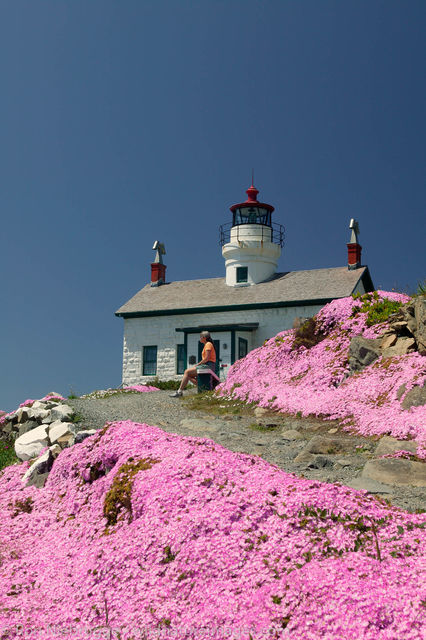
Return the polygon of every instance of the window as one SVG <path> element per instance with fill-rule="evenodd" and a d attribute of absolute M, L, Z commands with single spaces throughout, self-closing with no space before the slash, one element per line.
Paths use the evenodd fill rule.
<path fill-rule="evenodd" d="M 156 375 L 157 371 L 157 346 L 143 346 L 143 375 Z"/>
<path fill-rule="evenodd" d="M 248 267 L 237 267 L 236 270 L 236 282 L 239 283 L 243 283 L 248 281 Z"/>
<path fill-rule="evenodd" d="M 248 342 L 246 339 L 242 338 L 239 337 L 238 342 L 238 359 L 240 359 L 246 356 L 248 352 Z"/>
<path fill-rule="evenodd" d="M 177 364 L 176 373 L 179 374 L 183 374 L 185 370 L 186 366 L 186 360 L 185 345 L 183 344 L 178 344 L 177 347 Z"/>

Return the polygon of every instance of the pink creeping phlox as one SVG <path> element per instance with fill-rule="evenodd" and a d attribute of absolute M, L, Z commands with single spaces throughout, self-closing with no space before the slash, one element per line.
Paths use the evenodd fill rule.
<path fill-rule="evenodd" d="M 294 414 L 300 411 L 303 416 L 314 415 L 329 419 L 340 420 L 345 429 L 355 430 L 362 435 L 377 436 L 389 434 L 399 439 L 416 439 L 419 445 L 417 456 L 425 459 L 426 433 L 426 406 L 414 406 L 405 411 L 401 405 L 406 395 L 415 385 L 422 386 L 426 380 L 426 358 L 416 352 L 388 359 L 382 357 L 362 371 L 348 377 L 348 352 L 351 338 L 355 335 L 374 338 L 382 334 L 388 326 L 387 322 L 367 327 L 366 322 L 367 314 L 360 312 L 352 317 L 353 308 L 362 306 L 359 301 L 349 297 L 333 301 L 325 306 L 316 316 L 327 337 L 309 350 L 303 347 L 292 351 L 295 330 L 284 331 L 267 341 L 264 346 L 254 350 L 230 368 L 226 381 L 217 388 L 218 393 L 256 403 L 260 406 Z M 391 292 L 378 291 L 379 299 L 387 298 L 405 303 L 409 300 L 408 296 Z M 397 395 L 402 385 L 406 385 L 401 396 Z"/>
<path fill-rule="evenodd" d="M 123 388 L 123 390 L 128 391 L 147 392 L 157 391 L 160 389 L 156 387 L 151 385 L 131 385 L 133 386 L 128 386 Z"/>
<path fill-rule="evenodd" d="M 8 467 L 0 473 L 0 637 L 17 640 L 25 629 L 36 640 L 46 637 L 46 629 L 55 629 L 59 638 L 68 629 L 87 629 L 95 637 L 98 629 L 124 640 L 137 637 L 190 639 L 235 637 L 244 640 L 265 640 L 278 637 L 290 640 L 395 640 L 422 640 L 426 597 L 424 576 L 425 516 L 404 512 L 362 492 L 293 476 L 255 456 L 232 452 L 209 440 L 167 433 L 156 427 L 128 422 L 111 423 L 105 430 L 60 453 L 43 489 L 22 486 L 21 478 L 28 463 Z M 112 503 L 117 509 L 117 523 L 107 526 L 106 496 L 121 478 L 124 464 L 134 465 L 143 459 L 152 463 L 121 483 Z M 220 628 L 234 629 L 233 635 L 224 636 Z"/>

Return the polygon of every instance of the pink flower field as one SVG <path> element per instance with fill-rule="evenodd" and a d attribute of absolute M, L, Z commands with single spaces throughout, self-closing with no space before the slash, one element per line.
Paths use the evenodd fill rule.
<path fill-rule="evenodd" d="M 128 386 L 123 388 L 123 390 L 132 391 L 143 392 L 147 392 L 158 391 L 159 389 L 160 388 L 150 385 L 131 385 L 133 386 Z"/>
<path fill-rule="evenodd" d="M 182 437 L 145 424 L 118 421 L 58 455 L 44 488 L 22 487 L 21 478 L 29 462 L 11 466 L 0 472 L 0 638 L 101 638 L 237 638 L 257 640 L 271 638 L 340 640 L 345 639 L 419 640 L 424 637 L 426 595 L 424 575 L 425 516 L 406 513 L 366 494 L 346 487 L 315 482 L 288 474 L 258 457 L 232 452 L 208 439 Z"/>
<path fill-rule="evenodd" d="M 239 398 L 269 408 L 294 414 L 300 411 L 303 416 L 313 415 L 341 421 L 344 426 L 363 435 L 379 436 L 388 434 L 400 439 L 416 439 L 420 446 L 417 453 L 419 457 L 426 457 L 426 406 L 419 406 L 403 411 L 401 404 L 407 392 L 415 385 L 422 386 L 426 379 L 426 358 L 415 352 L 387 359 L 381 358 L 359 373 L 348 377 L 348 353 L 351 336 L 361 335 L 367 338 L 379 337 L 389 325 L 385 322 L 367 328 L 365 312 L 352 316 L 354 308 L 361 306 L 359 301 L 350 297 L 336 300 L 325 306 L 317 315 L 320 326 L 327 335 L 325 339 L 310 349 L 303 347 L 292 351 L 295 331 L 291 329 L 283 332 L 267 341 L 265 345 L 252 351 L 243 359 L 238 361 L 230 368 L 226 381 L 218 387 L 218 393 Z M 398 293 L 378 291 L 379 297 L 407 303 L 409 297 Z M 403 394 L 398 400 L 397 393 L 403 384 L 407 385 Z"/>
<path fill-rule="evenodd" d="M 232 452 L 211 440 L 166 433 L 158 427 L 126 421 L 110 423 L 91 437 L 59 453 L 43 489 L 24 486 L 21 480 L 30 462 L 7 466 L 0 474 L 0 640 L 65 638 L 174 639 L 309 640 L 425 640 L 426 614 L 425 515 L 405 512 L 366 492 L 306 479 L 286 472 L 256 456 Z M 381 335 L 388 323 L 367 327 L 366 313 L 353 311 L 361 302 L 348 297 L 326 305 L 316 317 L 325 338 L 313 347 L 293 350 L 294 330 L 282 332 L 232 366 L 218 393 L 284 412 L 340 420 L 344 428 L 370 436 L 392 435 L 400 439 L 417 439 L 419 457 L 426 457 L 425 406 L 403 410 L 401 404 L 408 390 L 426 380 L 425 357 L 415 353 L 376 361 L 361 372 L 348 377 L 348 352 L 351 336 L 360 334 L 368 338 Z M 407 302 L 403 295 L 378 291 L 380 297 Z M 403 446 L 392 457 L 409 457 Z M 142 385 L 128 390 L 155 391 Z"/>

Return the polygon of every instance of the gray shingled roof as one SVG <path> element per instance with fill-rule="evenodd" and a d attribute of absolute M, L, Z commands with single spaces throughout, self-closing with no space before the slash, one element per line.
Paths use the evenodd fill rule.
<path fill-rule="evenodd" d="M 351 270 L 346 267 L 332 268 L 279 273 L 267 281 L 251 286 L 230 287 L 225 284 L 225 278 L 217 278 L 171 282 L 157 287 L 152 287 L 148 284 L 137 293 L 115 313 L 120 316 L 132 315 L 154 315 L 201 310 L 205 312 L 208 308 L 217 309 L 256 305 L 263 306 L 276 306 L 309 302 L 324 303 L 329 300 L 349 296 L 354 290 L 359 281 L 363 280 L 365 287 L 369 290 L 374 289 L 367 267 Z"/>

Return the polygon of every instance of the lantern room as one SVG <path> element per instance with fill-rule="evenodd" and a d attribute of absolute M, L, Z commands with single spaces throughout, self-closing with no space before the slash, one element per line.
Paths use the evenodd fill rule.
<path fill-rule="evenodd" d="M 237 226 L 243 224 L 259 224 L 272 227 L 271 215 L 274 210 L 274 207 L 268 204 L 257 202 L 257 196 L 259 192 L 252 184 L 246 192 L 248 196 L 248 198 L 245 202 L 231 206 L 230 209 L 233 215 L 232 226 Z"/>

